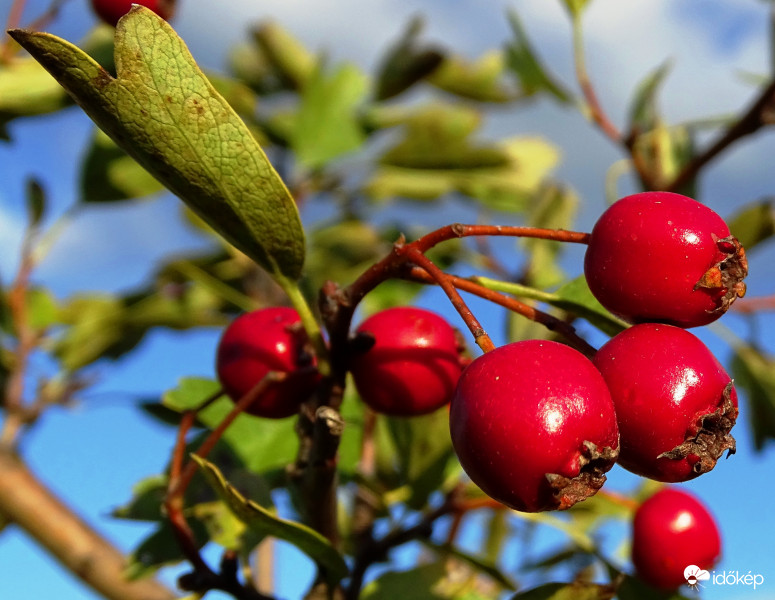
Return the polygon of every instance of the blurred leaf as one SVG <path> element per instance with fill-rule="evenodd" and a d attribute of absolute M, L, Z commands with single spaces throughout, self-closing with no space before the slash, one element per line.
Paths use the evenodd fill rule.
<path fill-rule="evenodd" d="M 441 50 L 420 43 L 418 39 L 425 23 L 421 17 L 416 17 L 410 20 L 401 38 L 391 47 L 387 51 L 378 69 L 375 95 L 375 99 L 379 101 L 394 97 L 429 75 L 441 64 L 444 58 Z"/>
<path fill-rule="evenodd" d="M 39 180 L 34 178 L 28 178 L 26 182 L 26 197 L 29 225 L 34 228 L 39 225 L 44 216 L 46 208 L 46 193 Z"/>
<path fill-rule="evenodd" d="M 769 440 L 775 440 L 775 359 L 752 346 L 736 345 L 731 368 L 736 385 L 745 391 L 749 402 L 750 420 L 756 450 L 761 451 Z"/>
<path fill-rule="evenodd" d="M 347 575 L 348 567 L 341 556 L 326 538 L 305 525 L 280 518 L 254 502 L 244 497 L 230 484 L 225 480 L 219 470 L 211 463 L 193 455 L 193 459 L 197 462 L 211 485 L 219 494 L 238 518 L 259 535 L 269 535 L 291 543 L 325 569 L 326 577 L 330 583 L 336 583 Z"/>
<path fill-rule="evenodd" d="M 423 565 L 406 571 L 390 571 L 383 574 L 365 586 L 360 596 L 362 600 L 442 600 L 448 596 L 433 589 L 446 575 L 446 568 L 441 560 L 427 565 Z"/>
<path fill-rule="evenodd" d="M 367 77 L 356 66 L 347 64 L 340 67 L 330 74 L 321 69 L 315 71 L 308 81 L 302 93 L 292 138 L 293 147 L 300 162 L 308 167 L 316 168 L 341 155 L 357 149 L 366 138 L 357 117 L 357 110 L 367 91 Z"/>
<path fill-rule="evenodd" d="M 512 596 L 510 600 L 611 600 L 615 595 L 615 590 L 608 586 L 591 583 L 549 583 L 538 587 Z"/>
<path fill-rule="evenodd" d="M 775 233 L 775 198 L 768 197 L 742 207 L 728 220 L 730 230 L 748 252 L 756 246 L 772 237 Z"/>
<path fill-rule="evenodd" d="M 264 536 L 251 536 L 250 548 L 245 548 L 245 536 L 247 529 L 246 525 L 221 501 L 195 504 L 189 511 L 191 516 L 203 524 L 211 541 L 226 549 L 234 550 L 249 549 L 260 543 Z"/>
<path fill-rule="evenodd" d="M 504 589 L 509 590 L 515 590 L 517 585 L 504 573 L 498 568 L 494 561 L 476 556 L 448 544 L 438 544 L 429 539 L 420 539 L 423 544 L 444 558 L 453 558 L 466 564 L 480 574 L 486 575 Z M 505 514 L 505 511 L 496 511 L 495 514 Z"/>
<path fill-rule="evenodd" d="M 528 213 L 526 222 L 527 226 L 551 229 L 570 229 L 574 221 L 578 208 L 578 198 L 570 189 L 555 185 L 548 185 L 537 193 Z M 541 289 L 552 287 L 565 279 L 565 275 L 557 264 L 556 260 L 561 251 L 565 248 L 565 244 L 533 238 L 522 238 L 519 245 L 527 251 L 529 256 L 526 277 L 530 284 Z"/>
<path fill-rule="evenodd" d="M 153 522 L 165 519 L 162 508 L 163 502 L 167 492 L 168 480 L 167 475 L 156 475 L 143 479 L 132 487 L 132 498 L 128 503 L 113 510 L 111 514 L 115 518 Z"/>
<path fill-rule="evenodd" d="M 631 131 L 638 133 L 651 130 L 656 126 L 659 116 L 656 98 L 660 88 L 672 66 L 672 61 L 668 60 L 648 75 L 636 88 L 633 100 L 631 102 L 629 119 Z"/>
<path fill-rule="evenodd" d="M 148 9 L 136 6 L 119 24 L 116 31 L 116 64 L 118 76 L 115 80 L 83 51 L 63 40 L 49 34 L 15 30 L 10 34 L 48 69 L 78 102 L 96 123 L 139 163 L 188 204 L 227 240 L 255 260 L 280 281 L 296 280 L 301 272 L 304 256 L 304 235 L 294 201 L 246 126 L 212 86 L 193 60 L 185 45 L 166 22 Z"/>
<path fill-rule="evenodd" d="M 497 50 L 491 50 L 472 63 L 460 56 L 446 55 L 441 63 L 428 77 L 428 81 L 437 87 L 449 93 L 465 98 L 482 102 L 493 102 L 498 103 L 507 102 L 515 98 L 516 92 L 509 84 L 504 77 L 505 67 L 505 58 L 503 53 Z"/>
<path fill-rule="evenodd" d="M 295 433 L 293 419 L 262 419 L 243 413 L 236 418 L 223 435 L 223 439 L 233 450 L 244 463 L 247 468 L 256 473 L 265 473 L 273 469 L 282 468 L 293 462 L 298 448 L 298 439 Z M 221 388 L 217 382 L 201 378 L 183 378 L 177 388 L 167 391 L 163 396 L 163 404 L 168 408 L 182 412 L 199 406 Z M 233 404 L 227 397 L 222 397 L 197 414 L 199 422 L 210 429 L 216 428 L 233 408 Z"/>
<path fill-rule="evenodd" d="M 688 598 L 677 591 L 666 591 L 653 588 L 636 577 L 626 576 L 622 583 L 618 586 L 617 595 L 618 600 L 688 600 Z M 691 597 L 696 598 L 697 594 L 692 594 Z"/>
<path fill-rule="evenodd" d="M 568 103 L 572 100 L 570 94 L 546 72 L 533 49 L 526 32 L 515 10 L 508 10 L 508 17 L 514 39 L 506 46 L 506 53 L 507 65 L 519 78 L 522 93 L 527 96 L 531 96 L 541 92 L 546 92 L 562 103 Z"/>
<path fill-rule="evenodd" d="M 131 580 L 135 580 L 151 576 L 163 567 L 183 562 L 186 558 L 183 554 L 171 525 L 165 520 L 147 537 L 137 547 L 129 556 L 127 565 L 124 575 Z M 204 526 L 196 520 L 190 520 L 189 523 L 193 532 L 197 547 L 201 548 L 208 540 L 208 534 Z"/>
<path fill-rule="evenodd" d="M 386 255 L 391 247 L 372 226 L 360 220 L 348 219 L 314 230 L 310 236 L 306 267 L 311 290 L 318 290 L 326 280 L 336 281 L 344 285 L 353 281 L 370 266 Z"/>
<path fill-rule="evenodd" d="M 389 166 L 380 166 L 366 185 L 365 192 L 376 200 L 401 197 L 425 200 L 432 200 L 455 191 L 480 201 L 491 209 L 514 212 L 524 210 L 528 201 L 557 162 L 558 154 L 555 147 L 538 138 L 523 137 L 506 139 L 493 146 L 505 161 L 502 165 L 480 166 L 476 168 L 464 168 L 459 165 L 449 169 L 417 169 Z M 477 151 L 471 150 L 471 156 Z"/>
<path fill-rule="evenodd" d="M 689 127 L 682 125 L 669 127 L 658 117 L 653 128 L 637 137 L 633 145 L 633 151 L 638 157 L 646 171 L 657 185 L 666 185 L 671 183 L 695 154 L 694 134 Z M 696 177 L 682 186 L 678 192 L 691 197 L 696 197 Z"/>
<path fill-rule="evenodd" d="M 290 88 L 298 90 L 303 89 L 312 77 L 319 64 L 318 58 L 307 50 L 300 41 L 281 26 L 273 22 L 265 22 L 253 31 L 253 36 L 263 54 L 270 63 L 278 77 Z"/>
<path fill-rule="evenodd" d="M 60 313 L 61 322 L 69 326 L 55 343 L 54 352 L 67 370 L 74 371 L 103 357 L 115 357 L 119 351 L 125 351 L 132 348 L 139 340 L 125 338 L 122 323 L 124 308 L 122 303 L 117 297 L 92 295 L 76 297 L 62 307 Z"/>
<path fill-rule="evenodd" d="M 403 487 L 408 495 L 405 499 L 408 506 L 418 509 L 423 508 L 427 503 L 428 496 L 446 480 L 447 466 L 451 460 L 456 460 L 451 444 L 449 430 L 448 411 L 444 407 L 428 415 L 409 418 L 388 417 L 383 415 L 378 416 L 375 434 L 375 443 L 377 450 L 377 472 L 381 482 L 392 489 Z"/>
<path fill-rule="evenodd" d="M 36 330 L 43 330 L 59 322 L 59 309 L 56 298 L 49 290 L 41 287 L 33 287 L 28 290 L 26 300 L 27 323 L 32 328 Z"/>
<path fill-rule="evenodd" d="M 81 200 L 86 203 L 107 202 L 143 197 L 158 193 L 165 189 L 162 184 L 114 143 L 102 130 L 96 128 L 91 144 L 83 161 L 80 180 L 81 190 Z"/>

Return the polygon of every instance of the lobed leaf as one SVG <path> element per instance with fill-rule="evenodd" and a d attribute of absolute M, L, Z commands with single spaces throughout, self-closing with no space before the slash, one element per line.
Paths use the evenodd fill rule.
<path fill-rule="evenodd" d="M 117 25 L 115 43 L 115 60 L 117 76 L 113 77 L 81 49 L 51 34 L 14 30 L 9 33 L 51 73 L 101 129 L 138 162 L 185 202 L 227 240 L 256 261 L 281 282 L 300 277 L 304 258 L 304 235 L 296 206 L 287 189 L 247 127 L 200 70 L 184 43 L 165 21 L 146 8 L 134 7 Z"/>

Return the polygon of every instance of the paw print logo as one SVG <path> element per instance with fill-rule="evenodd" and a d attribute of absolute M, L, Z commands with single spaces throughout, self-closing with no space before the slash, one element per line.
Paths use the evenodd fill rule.
<path fill-rule="evenodd" d="M 704 570 L 695 565 L 689 565 L 684 570 L 684 576 L 690 588 L 697 590 L 701 586 L 700 582 L 710 580 L 710 573 L 706 570 Z"/>

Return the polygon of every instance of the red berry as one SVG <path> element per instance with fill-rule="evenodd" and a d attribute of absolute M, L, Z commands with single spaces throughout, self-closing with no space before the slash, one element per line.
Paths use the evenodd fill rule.
<path fill-rule="evenodd" d="M 450 402 L 464 364 L 461 344 L 454 328 L 441 316 L 428 310 L 412 307 L 397 307 L 378 312 L 367 319 L 357 328 L 357 338 L 372 337 L 374 342 L 370 350 L 354 355 L 350 366 L 356 387 L 362 400 L 376 412 L 396 416 L 413 416 L 429 413 Z"/>
<path fill-rule="evenodd" d="M 747 264 L 744 251 L 720 216 L 704 205 L 688 197 L 668 192 L 645 192 L 626 197 L 616 202 L 604 212 L 593 228 L 585 258 L 584 270 L 590 289 L 598 300 L 613 313 L 633 322 L 665 322 L 684 327 L 693 327 L 710 323 L 723 314 L 734 300 L 746 292 L 742 280 L 747 274 Z"/>
<path fill-rule="evenodd" d="M 235 402 L 247 394 L 271 371 L 290 374 L 284 381 L 271 384 L 246 410 L 253 415 L 269 418 L 283 418 L 297 413 L 300 405 L 314 392 L 319 376 L 311 367 L 317 363 L 306 350 L 307 337 L 300 324 L 300 317 L 294 309 L 286 307 L 273 307 L 246 313 L 234 320 L 225 330 L 218 346 L 216 360 L 216 371 L 226 394 Z"/>
<path fill-rule="evenodd" d="M 675 488 L 665 487 L 641 504 L 634 515 L 632 545 L 632 560 L 638 574 L 643 581 L 655 587 L 663 589 L 673 589 L 696 580 L 689 579 L 691 575 L 697 576 L 699 569 L 708 570 L 716 563 L 721 553 L 721 538 L 715 519 L 701 502 L 691 494 Z M 686 567 L 698 567 L 693 570 Z"/>
<path fill-rule="evenodd" d="M 707 347 L 693 334 L 675 326 L 659 324 L 638 324 L 615 336 L 600 348 L 593 360 L 608 384 L 616 409 L 621 439 L 620 464 L 630 471 L 659 481 L 676 482 L 691 479 L 712 469 L 725 450 L 734 451 L 736 442 L 730 433 L 737 416 L 737 396 L 729 376 Z"/>
<path fill-rule="evenodd" d="M 120 18 L 126 14 L 135 3 L 146 7 L 153 11 L 165 20 L 170 19 L 174 11 L 175 0 L 91 0 L 93 9 L 102 20 L 110 25 L 115 26 Z"/>
<path fill-rule="evenodd" d="M 466 474 L 489 496 L 514 509 L 529 512 L 566 508 L 594 494 L 605 482 L 605 473 L 613 466 L 618 453 L 619 439 L 614 407 L 605 382 L 590 360 L 576 350 L 556 342 L 531 340 L 503 345 L 475 359 L 464 371 L 451 404 L 450 427 L 453 445 Z"/>

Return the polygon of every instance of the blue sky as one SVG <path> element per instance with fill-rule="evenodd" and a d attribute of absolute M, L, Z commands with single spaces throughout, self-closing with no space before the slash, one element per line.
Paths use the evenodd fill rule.
<path fill-rule="evenodd" d="M 161 469 L 172 444 L 171 431 L 141 417 L 132 405 L 137 395 L 157 395 L 185 375 L 212 375 L 217 330 L 181 333 L 155 332 L 131 358 L 99 369 L 99 382 L 72 411 L 52 410 L 25 443 L 24 451 L 35 471 L 91 522 L 127 551 L 147 532 L 143 528 L 110 519 L 109 510 L 129 497 L 132 483 Z M 669 57 L 674 59 L 673 71 L 664 88 L 663 107 L 669 120 L 728 113 L 746 105 L 756 91 L 739 73 L 767 73 L 770 68 L 766 3 L 752 0 L 594 0 L 585 19 L 590 73 L 612 118 L 622 123 L 634 84 Z M 315 49 L 326 49 L 333 60 L 351 60 L 367 68 L 373 65 L 388 41 L 394 39 L 409 16 L 423 11 L 428 17 L 428 37 L 453 45 L 459 52 L 474 57 L 507 39 L 506 8 L 518 10 L 544 60 L 568 82 L 572 73 L 568 24 L 559 3 L 548 0 L 478 0 L 375 1 L 337 0 L 232 0 L 229 12 L 220 0 L 182 0 L 175 26 L 203 66 L 222 68 L 230 44 L 244 37 L 245 23 L 270 16 L 289 28 Z M 201 247 L 202 241 L 175 223 L 179 201 L 167 195 L 156 201 L 131 203 L 118 208 L 95 208 L 78 215 L 61 236 L 36 276 L 63 298 L 79 290 L 125 290 L 140 284 L 164 253 Z M 686 487 L 706 501 L 720 520 L 725 541 L 724 560 L 716 569 L 762 572 L 766 585 L 758 591 L 707 586 L 702 598 L 775 598 L 775 571 L 771 549 L 775 520 L 765 501 L 775 490 L 771 481 L 775 450 L 754 454 L 745 416 L 737 427 L 738 454 Z M 4 282 L 12 276 L 23 213 L 23 181 L 28 174 L 41 176 L 51 196 L 53 218 L 73 204 L 77 193 L 77 163 L 90 133 L 90 122 L 75 108 L 65 114 L 10 126 L 14 143 L 0 145 L 0 276 Z M 488 125 L 495 130 L 544 135 L 563 149 L 557 176 L 576 188 L 585 204 L 578 228 L 588 230 L 604 206 L 603 181 L 608 167 L 622 156 L 576 114 L 542 101 L 517 114 L 501 114 Z M 771 162 L 775 140 L 769 132 L 735 148 L 710 168 L 703 180 L 703 200 L 725 217 L 735 206 L 774 192 Z M 47 597 L 55 590 L 58 600 L 71 600 L 93 597 L 12 528 L 0 535 L 0 561 L 7 576 L 0 578 L 0 597 L 26 600 Z M 49 30 L 71 40 L 78 40 L 94 24 L 85 0 L 70 0 Z M 755 296 L 775 294 L 774 252 L 770 246 L 754 256 L 748 290 Z M 306 585 L 304 578 L 286 576 L 280 589 L 283 597 L 296 598 Z M 758 321 L 759 337 L 770 351 L 775 351 L 772 317 Z M 638 479 L 617 468 L 610 476 L 611 489 L 629 489 Z M 723 351 L 717 335 L 709 328 L 697 333 L 717 352 Z M 724 320 L 740 335 L 747 335 L 748 323 L 731 315 Z M 48 4 L 47 0 L 28 0 L 27 17 L 37 15 Z M 571 252 L 566 262 L 569 273 L 581 272 L 580 256 Z M 453 214 L 426 215 L 437 226 L 456 220 Z M 421 302 L 437 309 L 445 303 L 432 293 Z M 299 565 L 291 552 L 285 564 Z M 629 191 L 626 177 L 621 186 L 622 195 Z M 485 326 L 490 314 L 482 307 Z"/>

